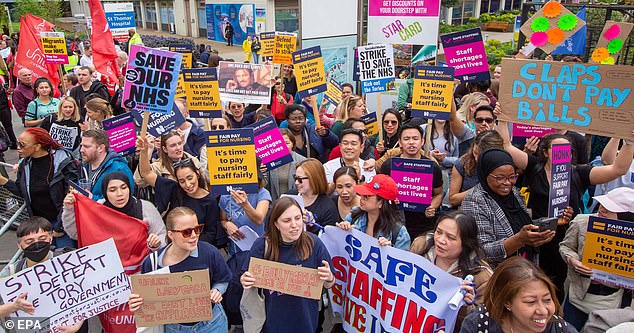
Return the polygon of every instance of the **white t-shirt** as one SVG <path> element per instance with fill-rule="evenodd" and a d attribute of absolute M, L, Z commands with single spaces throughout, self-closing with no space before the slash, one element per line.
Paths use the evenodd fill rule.
<path fill-rule="evenodd" d="M 339 168 L 345 166 L 343 162 L 343 158 L 338 158 L 329 161 L 323 165 L 328 183 L 332 183 L 334 174 Z M 374 175 L 376 175 L 376 170 L 367 171 L 363 169 L 365 161 L 363 159 L 359 159 L 359 165 L 361 170 L 361 174 L 365 177 L 365 182 L 370 182 Z"/>

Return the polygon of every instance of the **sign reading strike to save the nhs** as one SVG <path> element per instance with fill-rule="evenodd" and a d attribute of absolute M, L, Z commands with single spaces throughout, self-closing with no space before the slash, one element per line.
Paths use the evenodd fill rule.
<path fill-rule="evenodd" d="M 453 295 L 459 290 L 461 283 L 460 279 L 449 274 L 421 256 L 388 246 L 379 246 L 377 239 L 355 230 L 349 232 L 329 225 L 319 237 L 330 253 L 335 274 L 335 283 L 329 292 L 334 312 L 341 314 L 344 328 L 347 332 L 436 332 L 442 329 L 446 332 L 453 332 L 458 309 L 451 310 L 448 304 Z"/>
<path fill-rule="evenodd" d="M 439 26 L 440 0 L 368 0 L 368 43 L 404 44 L 425 45 L 436 45 Z"/>
<path fill-rule="evenodd" d="M 632 133 L 634 118 L 634 98 L 631 91 L 634 86 L 634 67 L 626 66 L 554 62 L 527 60 L 503 59 L 502 64 L 504 70 L 501 78 L 499 99 L 503 109 L 499 119 L 525 124 L 564 129 L 605 136 L 634 140 Z"/>

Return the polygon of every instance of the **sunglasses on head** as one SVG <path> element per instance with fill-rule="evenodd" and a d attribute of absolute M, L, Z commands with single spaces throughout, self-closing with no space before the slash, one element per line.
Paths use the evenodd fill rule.
<path fill-rule="evenodd" d="M 225 126 L 223 125 L 211 125 L 211 129 L 214 130 L 224 130 L 225 128 Z"/>
<path fill-rule="evenodd" d="M 193 164 L 191 158 L 186 158 L 173 163 L 172 164 L 172 168 L 175 169 Z"/>
<path fill-rule="evenodd" d="M 191 237 L 192 233 L 194 232 L 197 234 L 195 235 L 200 235 L 202 233 L 204 226 L 205 225 L 200 224 L 193 228 L 188 228 L 180 230 L 171 230 L 169 231 L 181 233 L 180 234 L 184 237 L 187 238 Z"/>
<path fill-rule="evenodd" d="M 492 124 L 496 121 L 495 120 L 494 118 L 485 118 L 477 117 L 476 119 L 475 117 L 475 122 L 479 124 L 486 122 L 488 124 Z"/>

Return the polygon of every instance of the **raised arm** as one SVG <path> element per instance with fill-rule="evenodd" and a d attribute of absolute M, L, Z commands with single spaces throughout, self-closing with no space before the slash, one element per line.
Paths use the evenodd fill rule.
<path fill-rule="evenodd" d="M 151 169 L 149 155 L 149 145 L 146 137 L 139 136 L 136 141 L 137 149 L 140 150 L 139 159 L 138 171 L 141 176 L 150 186 L 154 187 L 156 183 L 158 176 Z"/>
<path fill-rule="evenodd" d="M 620 141 L 620 139 L 616 138 L 611 138 L 605 147 L 601 156 L 601 159 L 604 165 L 612 165 L 614 162 L 616 158 L 618 150 L 618 145 Z"/>
<path fill-rule="evenodd" d="M 619 177 L 625 175 L 628 171 L 632 163 L 632 159 L 634 155 L 634 142 L 629 141 L 625 141 L 625 143 L 618 154 L 613 164 L 611 165 L 595 167 L 590 171 L 590 183 L 594 185 L 606 183 Z"/>
<path fill-rule="evenodd" d="M 463 132 L 465 126 L 463 122 L 459 119 L 457 115 L 457 111 L 455 103 L 452 98 L 450 117 L 450 127 L 453 134 L 456 135 Z"/>
<path fill-rule="evenodd" d="M 511 144 L 511 140 L 507 122 L 500 120 L 498 122 L 497 130 L 500 135 L 503 139 L 504 149 L 509 153 L 510 153 L 514 161 L 516 168 L 523 170 L 527 169 L 528 161 L 528 154 L 521 150 Z M 494 114 L 498 117 L 502 113 L 501 108 L 501 103 L 498 102 L 494 110 Z"/>

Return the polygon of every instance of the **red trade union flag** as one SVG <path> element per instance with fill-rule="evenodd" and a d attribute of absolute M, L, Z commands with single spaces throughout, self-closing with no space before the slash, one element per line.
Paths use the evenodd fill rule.
<path fill-rule="evenodd" d="M 56 92 L 58 92 L 57 88 L 60 82 L 57 70 L 57 65 L 46 64 L 41 45 L 40 32 L 51 31 L 54 25 L 39 17 L 27 13 L 25 17 L 21 17 L 19 47 L 16 54 L 14 70 L 13 74 L 17 76 L 18 71 L 23 68 L 30 69 L 33 73 L 33 82 L 40 77 L 45 77 L 49 79 L 55 88 Z"/>
<path fill-rule="evenodd" d="M 92 19 L 92 29 L 93 33 L 91 37 L 91 41 L 93 56 L 93 62 L 95 69 L 103 75 L 109 76 L 110 82 L 118 83 L 118 76 L 120 72 L 116 61 L 118 56 L 114 44 L 112 34 L 107 22 L 103 8 L 99 0 L 88 0 Z"/>

